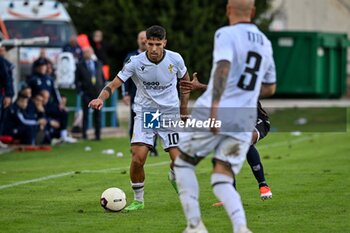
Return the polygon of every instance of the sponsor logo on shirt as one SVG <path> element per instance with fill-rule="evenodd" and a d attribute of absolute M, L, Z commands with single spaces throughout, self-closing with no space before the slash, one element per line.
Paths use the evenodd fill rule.
<path fill-rule="evenodd" d="M 173 72 L 173 65 L 171 64 L 169 64 L 168 69 L 171 75 Z"/>
<path fill-rule="evenodd" d="M 149 90 L 153 89 L 151 90 L 164 90 L 172 86 L 172 83 L 171 83 L 167 85 L 160 85 L 160 83 L 158 82 L 148 82 L 144 81 L 143 84 L 145 89 Z"/>

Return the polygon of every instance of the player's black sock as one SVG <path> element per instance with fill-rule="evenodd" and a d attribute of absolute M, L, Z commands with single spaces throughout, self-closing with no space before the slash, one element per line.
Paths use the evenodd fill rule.
<path fill-rule="evenodd" d="M 251 145 L 248 151 L 247 156 L 247 160 L 257 181 L 259 185 L 259 187 L 266 186 L 267 186 L 267 184 L 265 180 L 264 172 L 262 163 L 261 162 L 259 153 L 255 147 L 254 145 Z"/>

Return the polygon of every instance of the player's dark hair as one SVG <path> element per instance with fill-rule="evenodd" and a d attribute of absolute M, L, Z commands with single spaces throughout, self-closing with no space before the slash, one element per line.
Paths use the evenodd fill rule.
<path fill-rule="evenodd" d="M 20 92 L 22 91 L 19 91 L 17 96 L 16 101 L 22 99 L 30 99 L 22 93 Z"/>
<path fill-rule="evenodd" d="M 166 30 L 162 27 L 158 25 L 154 25 L 150 27 L 146 30 L 146 38 L 149 39 L 153 39 L 151 38 L 162 40 L 166 38 Z"/>

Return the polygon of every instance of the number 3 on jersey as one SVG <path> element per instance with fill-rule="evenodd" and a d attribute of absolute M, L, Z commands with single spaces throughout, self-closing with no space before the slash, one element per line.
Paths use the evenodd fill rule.
<path fill-rule="evenodd" d="M 241 76 L 237 86 L 242 89 L 248 91 L 253 91 L 255 87 L 256 82 L 260 68 L 262 59 L 261 55 L 255 52 L 251 51 L 249 51 L 247 57 L 246 63 L 246 67 L 243 74 Z M 250 62 L 253 60 L 253 63 Z"/>

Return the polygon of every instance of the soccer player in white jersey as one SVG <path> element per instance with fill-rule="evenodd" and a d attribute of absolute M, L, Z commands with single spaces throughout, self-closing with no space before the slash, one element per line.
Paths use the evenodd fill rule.
<path fill-rule="evenodd" d="M 252 134 L 257 118 L 257 103 L 259 95 L 266 96 L 274 94 L 276 77 L 271 44 L 264 34 L 250 21 L 255 12 L 254 0 L 228 0 L 226 11 L 230 25 L 216 31 L 214 40 L 213 63 L 212 72 L 207 91 L 196 101 L 191 115 L 195 118 L 214 119 L 222 121 L 221 128 L 212 127 L 205 132 L 197 130 L 185 134 L 180 140 L 181 155 L 175 161 L 175 169 L 180 198 L 187 221 L 186 233 L 208 233 L 201 219 L 199 204 L 199 189 L 195 171 L 195 167 L 201 159 L 208 155 L 212 151 L 214 151 L 214 166 L 211 181 L 215 195 L 223 204 L 232 223 L 234 233 L 251 233 L 248 228 L 244 210 L 238 193 L 232 185 L 235 176 L 240 170 L 251 142 Z"/>
<path fill-rule="evenodd" d="M 164 149 L 169 152 L 171 160 L 171 169 L 169 174 L 169 178 L 176 190 L 175 176 L 172 169 L 174 160 L 180 153 L 178 147 L 179 134 L 172 129 L 153 127 L 154 120 L 159 119 L 160 115 L 165 113 L 177 117 L 187 115 L 187 105 L 189 94 L 180 95 L 180 101 L 179 101 L 177 89 L 177 79 L 190 80 L 187 69 L 180 54 L 169 50 L 164 49 L 166 42 L 166 32 L 164 28 L 160 26 L 152 26 L 146 30 L 147 43 L 146 41 L 147 50 L 139 55 L 131 57 L 111 83 L 108 84 L 101 92 L 97 99 L 92 100 L 89 104 L 90 108 L 101 109 L 105 100 L 111 96 L 114 90 L 121 86 L 121 84 L 131 77 L 137 87 L 134 108 L 136 115 L 131 143 L 132 159 L 130 167 L 130 173 L 131 183 L 134 193 L 134 201 L 124 210 L 129 211 L 144 209 L 144 186 L 145 176 L 144 167 L 149 149 L 153 144 L 156 133 L 162 140 Z M 151 114 L 151 119 L 148 125 L 144 122 L 146 119 L 145 114 Z M 152 126 L 150 129 L 144 126 Z"/>

